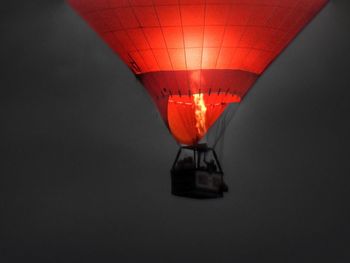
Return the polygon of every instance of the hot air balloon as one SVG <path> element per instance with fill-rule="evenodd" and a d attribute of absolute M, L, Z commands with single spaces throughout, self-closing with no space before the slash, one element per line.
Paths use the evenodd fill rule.
<path fill-rule="evenodd" d="M 196 197 L 221 197 L 225 187 L 222 170 L 213 146 L 209 144 L 206 138 L 217 124 L 228 105 L 238 105 L 255 82 L 268 66 L 300 31 L 322 8 L 328 0 L 68 0 L 68 2 L 80 15 L 119 56 L 138 78 L 148 92 L 158 109 L 160 114 L 171 134 L 181 147 L 172 168 L 173 194 Z M 215 132 L 217 138 L 223 132 Z"/>

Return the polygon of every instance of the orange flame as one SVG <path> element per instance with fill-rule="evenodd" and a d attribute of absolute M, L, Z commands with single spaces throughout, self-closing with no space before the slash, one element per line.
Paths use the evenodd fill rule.
<path fill-rule="evenodd" d="M 207 109 L 205 103 L 203 94 L 193 94 L 194 109 L 196 122 L 196 126 L 198 133 L 200 137 L 204 136 L 207 130 L 206 127 L 206 113 Z"/>

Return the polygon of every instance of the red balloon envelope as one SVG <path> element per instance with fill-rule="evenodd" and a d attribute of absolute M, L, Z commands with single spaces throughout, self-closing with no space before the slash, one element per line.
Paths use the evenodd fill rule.
<path fill-rule="evenodd" d="M 69 0 L 70 4 L 110 46 L 139 78 L 156 104 L 171 133 L 179 143 L 192 145 L 198 142 L 215 122 L 229 103 L 239 103 L 260 75 L 305 25 L 316 15 L 327 2 L 327 0 Z"/>

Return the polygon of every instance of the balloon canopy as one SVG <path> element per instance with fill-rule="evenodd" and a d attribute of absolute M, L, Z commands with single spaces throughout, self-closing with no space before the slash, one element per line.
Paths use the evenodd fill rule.
<path fill-rule="evenodd" d="M 328 0 L 67 0 L 70 4 L 109 45 L 138 77 L 153 99 L 162 117 L 174 138 L 181 144 L 196 144 L 201 139 L 220 116 L 229 103 L 239 103 L 247 92 L 267 67 L 299 32 L 322 8 Z M 122 93 L 124 87 L 118 87 Z"/>

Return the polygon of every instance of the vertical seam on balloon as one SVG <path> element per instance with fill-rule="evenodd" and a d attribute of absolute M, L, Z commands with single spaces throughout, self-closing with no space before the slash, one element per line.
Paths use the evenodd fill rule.
<path fill-rule="evenodd" d="M 136 50 L 142 59 L 144 63 L 144 64 L 148 69 L 149 67 L 145 59 L 141 53 L 139 49 L 135 43 L 134 42 L 129 35 L 129 34 L 126 29 L 123 25 L 119 17 L 120 16 L 116 16 L 122 29 L 128 37 L 131 43 L 133 43 L 134 46 Z M 157 83 L 157 81 L 153 75 L 154 74 L 149 75 L 152 77 L 154 83 Z M 142 31 L 144 36 L 146 40 L 147 41 L 147 39 L 143 31 L 142 29 Z M 147 43 L 150 49 L 151 47 L 148 42 Z M 130 53 L 126 50 L 125 50 L 128 55 Z M 137 19 L 136 15 L 134 13 L 135 18 Z M 153 90 L 152 88 L 152 93 L 154 93 Z M 139 26 L 140 24 L 138 20 Z M 113 34 L 114 36 L 114 33 Z"/>
<path fill-rule="evenodd" d="M 178 0 L 178 5 L 180 17 L 181 27 L 183 43 L 184 56 L 185 62 L 186 72 L 186 76 L 188 88 L 190 88 L 190 84 L 187 71 L 188 70 L 187 61 L 186 53 L 185 38 L 183 27 L 182 15 L 181 8 L 180 0 Z"/>
<path fill-rule="evenodd" d="M 202 43 L 202 45 L 201 50 L 202 48 L 200 64 L 199 83 L 199 91 L 201 91 L 202 87 L 202 79 L 203 61 L 204 43 L 204 37 L 206 25 L 206 16 L 207 4 L 207 0 L 205 0 L 204 8 L 203 23 Z"/>
<path fill-rule="evenodd" d="M 164 42 L 166 49 L 166 51 L 168 55 L 169 60 L 172 70 L 173 71 L 174 71 L 174 67 L 170 56 L 168 47 L 164 34 L 162 25 L 161 25 L 157 9 L 155 8 L 154 1 L 152 0 L 152 6 L 155 12 L 159 26 L 159 27 L 161 31 Z M 166 108 L 167 106 L 166 112 L 167 120 L 168 122 L 169 98 L 169 94 L 166 101 Z M 175 74 L 174 78 L 177 86 L 178 91 L 180 87 L 180 86 L 177 78 Z M 171 132 L 169 122 L 168 124 L 169 129 Z M 168 86 L 169 90 L 170 90 L 170 85 L 169 88 Z"/>
<path fill-rule="evenodd" d="M 123 25 L 121 21 L 121 20 L 118 15 L 114 16 L 117 18 L 122 29 L 125 33 L 129 39 L 130 42 L 133 43 L 134 46 L 136 50 L 142 59 L 144 63 L 144 65 L 146 65 L 148 66 L 144 58 L 141 54 L 137 46 L 131 38 L 127 30 Z M 126 49 L 125 49 L 123 44 L 118 41 L 118 39 L 115 34 L 115 31 L 112 32 L 112 33 L 117 42 L 119 42 L 120 46 L 122 46 L 125 51 L 126 54 L 129 54 L 129 51 Z M 112 8 L 111 9 L 115 10 L 118 8 Z"/>
<path fill-rule="evenodd" d="M 172 71 L 174 71 L 174 67 L 170 56 L 168 46 L 164 35 L 163 28 L 160 22 L 159 15 L 158 17 L 158 12 L 154 4 L 154 0 L 152 0 L 152 6 L 154 10 L 157 17 L 157 22 L 158 20 L 159 25 L 162 35 L 165 45 L 167 54 L 168 54 L 169 61 L 172 69 Z M 175 81 L 178 89 L 179 89 L 179 85 L 178 80 L 175 75 Z"/>
<path fill-rule="evenodd" d="M 250 21 L 254 14 L 254 10 L 251 9 L 251 11 L 248 19 L 247 20 L 247 21 L 244 27 L 244 31 L 242 33 L 238 42 L 237 43 L 237 47 L 235 52 L 235 54 L 238 48 L 239 47 L 244 35 L 246 34 L 249 27 L 248 24 L 249 26 L 249 21 Z M 240 66 L 239 64 L 239 69 L 242 70 L 246 70 L 244 69 L 243 68 L 243 63 L 241 62 Z M 250 8 L 254 8 L 253 7 L 255 8 L 257 5 L 254 6 Z M 245 60 L 240 60 L 243 61 Z M 233 60 L 233 57 L 232 58 Z"/>
<path fill-rule="evenodd" d="M 104 9 L 98 9 L 91 13 L 97 14 L 100 18 L 102 18 L 101 14 L 99 13 Z M 126 54 L 128 54 L 127 50 L 125 49 L 124 45 L 123 45 L 118 41 L 115 39 L 113 39 L 117 42 L 118 42 L 121 47 L 122 47 Z M 105 19 L 101 19 L 101 20 L 106 28 L 108 28 L 108 24 L 105 21 Z M 103 39 L 104 35 L 102 34 L 106 32 L 102 32 L 100 33 Z M 115 38 L 114 32 L 112 32 L 112 34 L 114 37 Z M 120 20 L 118 16 L 118 20 L 120 23 Z M 135 48 L 137 47 L 134 44 Z M 84 13 L 87 14 L 87 12 Z M 130 38 L 129 40 L 131 40 Z M 129 62 L 128 60 L 127 62 Z M 128 64 L 129 66 L 129 63 Z"/>
<path fill-rule="evenodd" d="M 128 4 L 128 8 L 129 6 L 130 8 L 131 9 L 134 16 L 138 24 L 140 29 L 141 29 L 143 35 L 149 47 L 150 52 L 151 51 L 154 58 L 157 63 L 158 69 L 160 69 L 159 63 L 158 62 L 155 56 L 152 48 L 150 44 L 144 31 L 144 27 L 141 24 L 138 18 L 135 13 L 134 6 L 133 7 L 130 3 L 130 0 L 127 0 Z"/>
<path fill-rule="evenodd" d="M 132 39 L 131 38 L 127 30 L 123 25 L 119 16 L 116 16 L 120 24 L 120 25 L 125 33 L 128 37 L 130 41 L 134 45 L 136 50 L 142 59 L 144 63 L 144 64 L 148 69 L 149 67 L 145 59 L 141 53 L 139 49 Z M 150 76 L 152 77 L 154 82 L 156 83 L 157 81 L 153 75 Z M 122 45 L 127 55 L 128 54 L 130 53 L 125 49 L 123 45 Z M 147 41 L 146 37 L 145 36 L 143 31 L 143 34 L 146 40 Z M 147 43 L 149 47 L 150 47 L 149 43 L 147 42 Z M 114 36 L 114 31 L 113 34 Z M 153 90 L 152 91 L 153 93 Z"/>
<path fill-rule="evenodd" d="M 147 66 L 149 72 L 151 71 L 149 68 L 149 66 L 145 59 L 141 53 L 139 49 L 132 39 L 130 38 L 129 34 L 126 29 L 123 25 L 119 17 L 117 16 L 118 19 L 120 24 L 124 31 L 127 35 L 131 43 L 133 43 L 137 51 L 142 59 L 143 59 L 145 66 Z M 128 1 L 128 5 L 132 11 L 134 16 L 138 23 L 143 35 L 145 40 L 146 40 L 148 47 L 149 45 L 149 50 L 151 50 L 153 55 L 154 56 L 153 52 L 145 34 L 143 28 L 137 18 L 132 7 L 131 6 L 129 0 Z M 150 74 L 151 78 L 152 78 L 154 83 L 156 83 L 158 82 L 154 75 L 152 74 Z M 159 65 L 157 60 L 156 61 L 159 69 Z M 154 93 L 154 91 L 152 88 L 152 93 Z M 126 51 L 127 54 L 130 54 L 128 53 L 130 52 Z M 159 97 L 158 94 L 155 96 Z"/>
<path fill-rule="evenodd" d="M 301 3 L 301 0 L 297 1 L 296 1 L 294 6 L 290 8 L 290 12 L 284 18 L 281 22 L 278 28 L 281 32 L 283 32 L 283 37 L 280 37 L 276 44 L 273 48 L 272 54 L 272 58 L 270 58 L 270 62 L 266 64 L 259 74 L 260 75 L 264 72 L 267 66 L 279 55 L 278 50 L 282 50 L 284 48 L 278 48 L 278 45 L 280 45 L 282 39 L 289 34 L 290 30 L 286 30 L 286 31 L 281 30 L 283 23 L 285 23 L 288 19 L 290 15 L 295 9 L 297 5 Z M 288 45 L 288 41 L 285 45 L 285 46 Z M 271 39 L 270 44 L 272 41 Z"/>
<path fill-rule="evenodd" d="M 158 61 L 154 53 L 153 49 L 150 44 L 144 31 L 144 27 L 141 24 L 138 18 L 135 13 L 134 8 L 130 3 L 130 0 L 127 0 L 130 8 L 131 8 L 132 11 L 134 16 L 138 23 L 140 28 L 141 28 L 142 31 L 145 39 L 156 62 L 158 67 L 158 71 L 162 70 L 161 69 Z M 166 81 L 168 82 L 167 78 Z"/>
<path fill-rule="evenodd" d="M 232 5 L 231 3 L 229 10 L 229 12 L 227 14 L 224 26 L 224 32 L 223 32 L 221 40 L 220 47 L 216 60 L 214 69 L 216 70 L 220 55 L 221 55 L 222 48 L 224 41 L 225 36 L 228 22 L 229 20 L 229 16 L 230 12 L 232 9 Z"/>
<path fill-rule="evenodd" d="M 257 42 L 262 39 L 262 36 L 260 36 L 260 38 L 258 37 L 255 42 L 255 44 L 251 47 L 249 47 L 250 49 L 244 60 L 246 66 L 246 61 L 249 56 L 251 53 L 253 49 L 256 50 L 260 51 L 264 51 L 265 53 L 265 50 L 257 48 L 254 48 L 254 45 L 256 45 Z M 267 18 L 264 24 L 260 27 L 258 28 L 264 28 L 269 22 L 275 14 L 277 10 L 277 7 L 279 6 L 272 6 L 274 9 L 272 13 L 269 18 Z M 255 68 L 254 73 L 256 73 L 257 72 Z M 255 62 L 257 58 L 255 58 L 254 61 Z M 266 52 L 270 52 L 268 51 L 266 50 Z M 253 63 L 252 63 L 253 65 L 255 64 Z M 272 53 L 271 51 L 270 53 Z"/>

